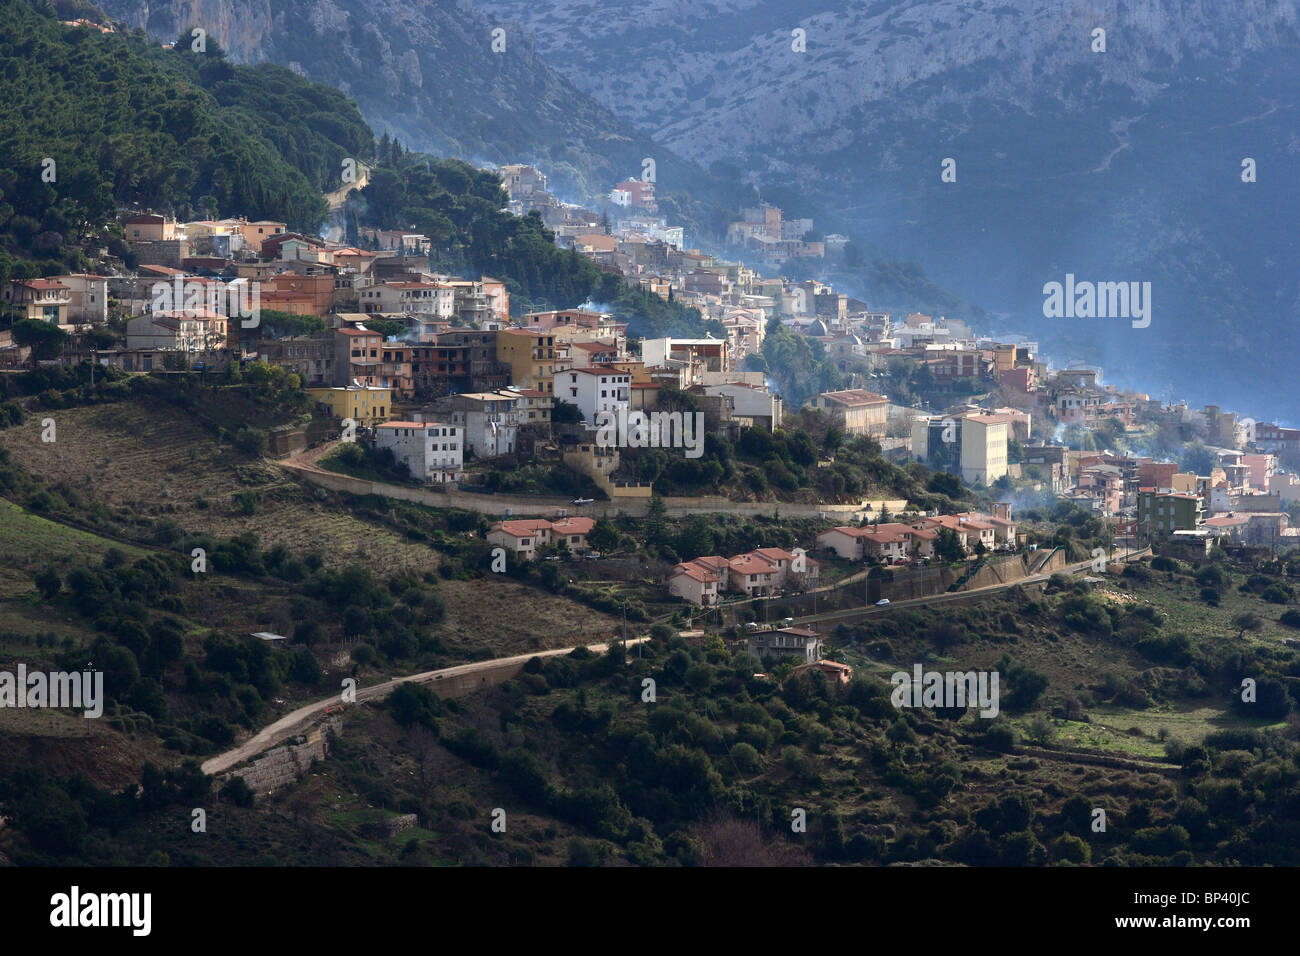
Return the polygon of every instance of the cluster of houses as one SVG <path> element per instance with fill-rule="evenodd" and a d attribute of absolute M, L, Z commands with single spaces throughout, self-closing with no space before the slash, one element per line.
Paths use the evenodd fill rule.
<path fill-rule="evenodd" d="M 587 546 L 587 537 L 594 525 L 594 518 L 562 516 L 553 520 L 543 519 L 522 519 L 502 521 L 492 525 L 486 538 L 490 544 L 504 548 L 507 553 L 520 560 L 531 561 L 537 557 L 538 549 L 543 547 L 564 548 L 574 553 L 586 552 Z"/>
<path fill-rule="evenodd" d="M 626 324 L 594 306 L 536 312 L 512 318 L 506 283 L 488 276 L 461 278 L 429 270 L 430 238 L 410 231 L 362 229 L 354 245 L 289 231 L 285 223 L 234 218 L 181 222 L 153 210 L 122 215 L 123 236 L 139 264 L 134 273 L 108 276 L 81 274 L 12 280 L 0 292 L 6 311 L 78 332 L 108 322 L 110 305 L 128 317 L 124 347 L 99 348 L 73 335 L 63 361 L 91 360 L 136 372 L 189 366 L 212 369 L 255 359 L 295 371 L 323 412 L 376 428 L 397 418 L 384 441 L 396 450 L 414 449 L 413 426 L 422 426 L 424 453 L 408 455 L 413 478 L 440 482 L 462 472 L 466 455 L 484 459 L 515 453 L 529 433 L 549 434 L 555 402 L 573 404 L 589 426 L 600 414 L 652 408 L 667 386 L 695 394 L 713 431 L 735 435 L 744 427 L 780 428 L 786 411 L 763 373 L 745 369 L 775 318 L 791 333 L 816 339 L 851 386 L 811 396 L 807 404 L 835 418 L 846 435 L 874 437 L 893 460 L 912 458 L 976 485 L 1023 479 L 1107 517 L 1130 519 L 1172 532 L 1208 527 L 1251 538 L 1271 533 L 1263 519 L 1238 517 L 1267 510 L 1246 495 L 1276 495 L 1282 506 L 1300 493 L 1300 430 L 1251 421 L 1211 405 L 1200 411 L 1101 384 L 1093 368 L 1051 369 L 1033 341 L 978 337 L 964 321 L 940 315 L 884 313 L 817 280 L 794 281 L 686 246 L 684 233 L 658 213 L 653 182 L 634 176 L 614 186 L 604 212 L 557 200 L 540 169 L 514 164 L 499 170 L 512 213 L 538 212 L 561 244 L 663 299 L 696 308 L 726 334 L 629 341 Z M 1031 435 L 1034 416 L 1068 427 L 1168 425 L 1213 447 L 1221 461 L 1211 474 L 1162 483 L 1136 475 L 1151 459 L 1082 452 Z M 728 228 L 728 246 L 759 264 L 839 253 L 845 237 L 816 237 L 811 219 L 786 219 L 781 209 L 765 205 L 744 210 Z M 286 336 L 212 306 L 235 286 L 256 288 L 261 309 L 322 318 L 324 332 Z M 942 411 L 897 405 L 878 390 L 880 378 L 900 363 L 930 381 L 930 395 L 951 394 L 954 403 Z M 616 482 L 617 455 L 566 452 L 564 459 L 612 494 L 646 494 L 645 489 Z M 0 365 L 26 364 L 28 353 L 0 332 Z M 197 303 L 156 295 L 160 286 L 197 291 Z M 1202 519 L 1174 497 L 1200 496 Z"/>
<path fill-rule="evenodd" d="M 1016 525 L 1010 514 L 1010 504 L 995 503 L 994 514 L 966 513 L 917 517 L 904 522 L 891 522 L 862 526 L 840 526 L 819 534 L 816 539 L 817 548 L 834 552 L 841 559 L 856 561 L 875 560 L 885 564 L 903 564 L 936 557 L 936 543 L 945 529 L 954 535 L 963 553 L 967 555 L 1004 550 L 1013 550 L 1017 547 Z"/>
<path fill-rule="evenodd" d="M 749 598 L 774 596 L 789 589 L 804 590 L 818 586 L 820 570 L 819 564 L 800 549 L 793 551 L 764 547 L 728 558 L 714 555 L 701 557 L 675 565 L 668 574 L 666 581 L 669 593 L 699 606 L 711 606 L 717 604 L 720 592 L 733 592 Z"/>

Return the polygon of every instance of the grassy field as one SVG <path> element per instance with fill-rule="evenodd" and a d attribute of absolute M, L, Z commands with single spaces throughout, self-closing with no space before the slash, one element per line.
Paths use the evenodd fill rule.
<path fill-rule="evenodd" d="M 242 452 L 168 405 L 152 408 L 144 399 L 106 405 L 69 409 L 53 413 L 59 428 L 55 444 L 40 443 L 37 418 L 0 433 L 0 442 L 24 469 L 54 486 L 61 483 L 114 511 L 149 520 L 173 519 L 189 534 L 206 534 L 222 538 L 253 532 L 266 548 L 281 543 L 300 555 L 319 550 L 327 566 L 337 567 L 358 560 L 421 570 L 438 567 L 437 553 L 392 531 L 352 517 L 321 490 L 305 487 L 275 466 Z M 234 497 L 249 491 L 257 497 L 255 514 L 245 513 Z"/>

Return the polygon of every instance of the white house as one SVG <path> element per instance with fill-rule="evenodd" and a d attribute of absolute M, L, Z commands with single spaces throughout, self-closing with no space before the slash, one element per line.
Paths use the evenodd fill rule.
<path fill-rule="evenodd" d="M 422 481 L 441 483 L 456 481 L 463 477 L 463 428 L 444 422 L 395 421 L 382 424 L 376 427 L 376 447 L 391 449 L 396 460 L 407 467 L 412 476 Z"/>
<path fill-rule="evenodd" d="M 456 316 L 455 288 L 450 284 L 434 282 L 389 281 L 362 289 L 358 294 L 361 311 L 365 313 L 416 313 L 434 315 L 448 320 Z"/>
<path fill-rule="evenodd" d="M 70 289 L 70 299 L 67 310 L 67 323 L 74 325 L 86 324 L 101 325 L 106 324 L 108 320 L 108 277 L 85 274 L 58 275 L 56 281 Z"/>
<path fill-rule="evenodd" d="M 587 537 L 595 523 L 594 519 L 582 517 L 565 517 L 552 521 L 545 519 L 521 519 L 498 522 L 489 529 L 487 540 L 491 544 L 505 548 L 519 558 L 531 562 L 536 556 L 536 549 L 541 546 L 557 546 L 564 544 L 570 552 L 579 553 L 587 548 Z"/>
<path fill-rule="evenodd" d="M 555 372 L 555 397 L 578 407 L 587 422 L 596 424 L 598 412 L 608 412 L 618 416 L 620 409 L 625 413 L 629 407 L 631 388 L 631 377 L 629 373 L 611 366 L 602 365 L 589 368 L 576 368 Z"/>
<path fill-rule="evenodd" d="M 674 567 L 668 578 L 668 589 L 670 594 L 684 599 L 698 606 L 711 606 L 717 604 L 720 579 L 717 574 L 694 563 L 681 563 Z"/>

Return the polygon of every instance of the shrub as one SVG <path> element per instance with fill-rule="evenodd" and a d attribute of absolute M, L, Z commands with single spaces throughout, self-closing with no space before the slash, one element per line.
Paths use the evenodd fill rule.
<path fill-rule="evenodd" d="M 254 793 L 242 776 L 233 776 L 219 792 L 222 799 L 236 806 L 245 808 L 252 807 L 254 803 Z"/>
<path fill-rule="evenodd" d="M 762 761 L 757 749 L 748 743 L 742 742 L 736 744 L 730 749 L 729 756 L 741 773 L 751 774 L 759 772 L 762 768 Z"/>

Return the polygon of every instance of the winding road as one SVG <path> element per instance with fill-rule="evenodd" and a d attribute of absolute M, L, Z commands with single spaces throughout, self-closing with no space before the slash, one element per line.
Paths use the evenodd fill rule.
<path fill-rule="evenodd" d="M 205 761 L 201 766 L 202 772 L 209 775 L 218 774 L 281 743 L 305 729 L 306 725 L 323 716 L 327 708 L 341 705 L 341 695 L 337 694 L 298 708 L 275 721 L 235 748 Z M 520 668 L 533 657 L 544 658 L 565 655 L 575 650 L 576 646 L 469 663 L 392 679 L 356 690 L 356 703 L 384 698 L 400 685 L 406 683 L 429 683 L 452 680 L 475 674 L 483 674 Z M 605 653 L 609 644 L 581 645 L 596 654 Z M 648 638 L 637 638 L 627 641 L 628 647 L 637 644 Z"/>
<path fill-rule="evenodd" d="M 302 732 L 306 726 L 323 716 L 328 708 L 341 705 L 340 695 L 335 695 L 298 708 L 278 719 L 235 748 L 205 761 L 201 766 L 202 772 L 209 775 L 221 773 Z M 1078 574 L 1091 568 L 1092 562 L 1088 560 L 1013 581 L 973 589 L 893 602 L 887 605 L 847 609 L 797 618 L 797 624 L 835 624 L 906 608 L 938 605 L 988 595 L 1014 587 L 1048 581 L 1056 573 Z M 446 680 L 449 685 L 466 676 L 518 670 L 533 657 L 544 658 L 565 655 L 575 651 L 576 646 L 469 663 L 392 679 L 356 690 L 357 703 L 384 698 L 402 683 L 432 683 Z M 1108 558 L 1108 562 L 1128 562 L 1149 552 L 1149 548 L 1124 550 Z M 582 645 L 597 654 L 606 652 L 609 643 Z M 636 638 L 626 642 L 629 646 L 643 642 L 649 638 Z"/>

